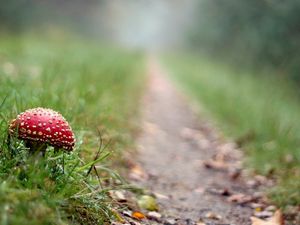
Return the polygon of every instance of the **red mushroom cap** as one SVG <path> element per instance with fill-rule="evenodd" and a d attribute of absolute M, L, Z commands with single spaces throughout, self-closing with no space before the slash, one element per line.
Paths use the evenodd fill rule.
<path fill-rule="evenodd" d="M 24 112 L 19 114 L 10 124 L 9 129 L 10 134 L 13 134 L 18 128 L 18 138 L 24 140 L 28 140 L 40 142 L 44 142 L 52 146 L 65 149 L 65 150 L 72 151 L 75 144 L 75 139 L 74 134 L 70 126 L 63 116 L 59 113 L 51 109 L 43 108 L 36 108 L 30 109 Z"/>

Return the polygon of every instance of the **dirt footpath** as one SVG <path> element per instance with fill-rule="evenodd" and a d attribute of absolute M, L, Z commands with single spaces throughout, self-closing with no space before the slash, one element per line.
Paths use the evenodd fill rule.
<path fill-rule="evenodd" d="M 143 132 L 137 141 L 138 151 L 137 161 L 146 173 L 146 177 L 135 182 L 156 194 L 161 208 L 161 212 L 167 219 L 161 224 L 193 224 L 200 221 L 210 224 L 226 224 L 247 225 L 251 224 L 250 217 L 253 210 L 243 204 L 236 204 L 243 196 L 237 194 L 247 192 L 245 186 L 237 179 L 233 181 L 239 158 L 239 153 L 233 144 L 224 142 L 208 122 L 199 120 L 199 119 L 181 95 L 170 82 L 165 73 L 155 61 L 151 60 L 149 64 L 149 87 L 144 100 L 143 117 Z"/>

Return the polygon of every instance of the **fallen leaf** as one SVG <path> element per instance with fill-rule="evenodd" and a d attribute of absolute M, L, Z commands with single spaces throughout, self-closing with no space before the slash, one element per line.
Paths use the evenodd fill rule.
<path fill-rule="evenodd" d="M 282 225 L 284 224 L 283 217 L 281 210 L 277 210 L 272 217 L 267 220 L 263 220 L 255 217 L 251 217 L 252 225 Z"/>
<path fill-rule="evenodd" d="M 274 214 L 272 212 L 268 211 L 255 211 L 254 214 L 255 217 L 265 219 L 263 218 L 268 218 L 272 216 Z"/>
<path fill-rule="evenodd" d="M 196 225 L 207 225 L 203 222 L 197 222 Z"/>
<path fill-rule="evenodd" d="M 140 208 L 145 209 L 151 211 L 158 211 L 159 208 L 155 198 L 151 196 L 147 195 L 144 195 L 140 197 L 137 202 L 138 202 L 139 207 L 142 207 Z"/>
<path fill-rule="evenodd" d="M 141 181 L 148 179 L 148 177 L 147 173 L 143 170 L 141 166 L 136 164 L 137 165 L 133 165 L 130 169 L 129 177 L 134 180 Z"/>
<path fill-rule="evenodd" d="M 212 188 L 208 190 L 210 193 L 224 196 L 228 196 L 227 197 L 232 195 L 231 191 L 227 188 L 218 189 L 216 188 Z"/>
<path fill-rule="evenodd" d="M 255 210 L 255 212 L 262 212 L 262 208 L 260 207 L 256 207 Z"/>
<path fill-rule="evenodd" d="M 229 175 L 232 180 L 234 180 L 238 179 L 241 175 L 241 170 L 236 168 L 232 168 L 230 172 L 229 170 Z"/>
<path fill-rule="evenodd" d="M 219 220 L 223 218 L 219 215 L 213 212 L 209 212 L 207 213 L 206 213 L 205 217 L 208 219 Z"/>
<path fill-rule="evenodd" d="M 116 190 L 112 190 L 108 192 L 110 197 L 114 199 L 119 202 L 126 202 L 127 200 L 124 194 L 124 191 Z"/>
<path fill-rule="evenodd" d="M 243 194 L 239 193 L 241 194 L 235 194 L 227 198 L 228 201 L 230 202 L 234 202 L 239 204 L 243 204 L 248 203 L 254 201 L 254 198 L 251 196 Z"/>
<path fill-rule="evenodd" d="M 151 220 L 156 220 L 157 221 L 161 219 L 162 217 L 162 215 L 160 213 L 153 211 L 147 213 L 147 218 Z"/>
<path fill-rule="evenodd" d="M 156 193 L 158 192 L 154 193 L 155 197 L 158 199 L 170 199 L 170 197 L 162 194 L 160 193 Z"/>
<path fill-rule="evenodd" d="M 256 210 L 257 211 L 256 209 L 259 208 L 261 209 L 265 207 L 264 204 L 254 202 L 250 204 L 249 203 L 249 207 L 251 207 L 251 208 Z"/>
<path fill-rule="evenodd" d="M 246 181 L 246 185 L 251 188 L 255 188 L 261 184 L 257 181 L 252 179 Z"/>
<path fill-rule="evenodd" d="M 131 214 L 132 218 L 139 220 L 145 219 L 146 217 L 142 212 L 136 211 L 131 213 L 133 214 L 132 215 Z"/>
<path fill-rule="evenodd" d="M 227 163 L 223 161 L 211 160 L 206 160 L 208 161 L 204 161 L 203 164 L 206 168 L 210 169 L 223 170 L 227 170 L 229 166 L 228 165 Z"/>
<path fill-rule="evenodd" d="M 122 214 L 127 217 L 131 217 L 132 213 L 133 212 L 129 210 L 126 210 L 122 211 Z"/>

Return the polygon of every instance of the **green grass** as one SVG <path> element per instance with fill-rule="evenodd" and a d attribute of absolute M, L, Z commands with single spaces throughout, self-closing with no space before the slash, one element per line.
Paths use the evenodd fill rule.
<path fill-rule="evenodd" d="M 132 133 L 135 128 L 139 97 L 142 89 L 143 82 L 144 64 L 142 55 L 137 52 L 131 52 L 102 45 L 93 41 L 67 37 L 53 38 L 44 38 L 24 35 L 19 37 L 13 36 L 0 36 L 0 170 L 0 224 L 19 224 L 23 223 L 38 224 L 102 224 L 115 216 L 112 201 L 107 194 L 108 190 L 121 187 L 122 183 L 121 178 L 106 166 L 121 156 L 119 152 L 129 147 L 132 142 Z M 56 153 L 49 147 L 45 158 L 29 155 L 28 151 L 20 141 L 13 140 L 9 147 L 6 142 L 8 122 L 21 112 L 32 107 L 44 107 L 51 108 L 62 113 L 74 130 L 77 141 L 75 149 L 71 154 Z M 101 130 L 102 138 L 105 143 L 111 140 L 110 145 L 102 152 L 98 161 L 102 187 L 100 188 L 96 174 L 85 176 L 99 147 L 99 137 L 98 130 Z M 106 153 L 117 152 L 108 159 Z M 63 171 L 62 166 L 63 156 L 65 165 Z"/>
<path fill-rule="evenodd" d="M 299 94 L 296 87 L 283 78 L 266 73 L 268 72 L 254 74 L 241 70 L 236 70 L 226 65 L 198 56 L 185 55 L 178 57 L 175 56 L 166 58 L 166 64 L 187 93 L 203 105 L 209 115 L 216 120 L 224 132 L 227 136 L 235 139 L 246 150 L 246 166 L 251 167 L 260 173 L 273 176 L 278 180 L 278 186 L 271 190 L 270 194 L 274 202 L 282 206 L 291 204 L 296 205 L 300 205 L 300 125 L 299 114 L 300 116 Z"/>

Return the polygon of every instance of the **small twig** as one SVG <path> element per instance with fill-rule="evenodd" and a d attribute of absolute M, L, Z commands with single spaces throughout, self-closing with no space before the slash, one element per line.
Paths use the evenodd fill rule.
<path fill-rule="evenodd" d="M 102 132 L 98 129 L 97 129 L 99 137 L 99 143 L 100 141 L 99 146 L 99 147 L 97 152 L 94 158 L 94 161 L 97 160 L 100 154 L 102 149 L 103 141 L 101 133 Z M 89 175 L 94 166 L 94 163 L 90 168 L 87 173 L 87 177 Z"/>
<path fill-rule="evenodd" d="M 102 136 L 100 130 L 98 130 L 98 132 L 100 140 L 99 140 L 100 142 L 98 150 L 94 158 L 94 161 L 96 161 L 99 157 L 102 152 L 111 144 L 111 139 L 109 139 L 109 140 L 102 149 L 103 143 L 103 141 Z M 90 168 L 87 173 L 87 177 L 88 176 L 93 168 L 96 169 L 95 166 L 95 164 L 93 164 Z"/>

